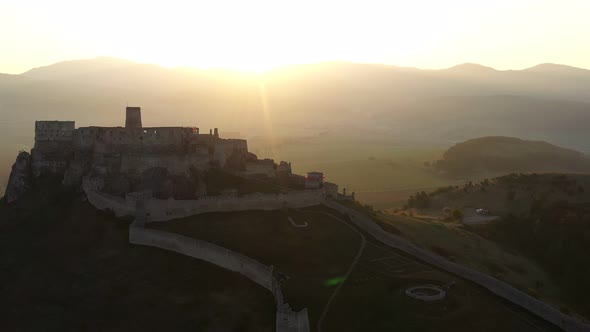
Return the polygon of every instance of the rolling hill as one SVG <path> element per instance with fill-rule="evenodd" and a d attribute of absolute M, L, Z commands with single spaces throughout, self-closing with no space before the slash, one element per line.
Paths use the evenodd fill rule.
<path fill-rule="evenodd" d="M 556 146 L 543 141 L 534 141 L 524 140 L 512 137 L 491 136 L 472 139 L 456 144 L 443 153 L 443 158 L 435 163 L 435 168 L 438 172 L 448 175 L 459 177 L 478 176 L 519 172 L 567 172 L 585 173 L 590 172 L 590 159 L 580 152 Z"/>

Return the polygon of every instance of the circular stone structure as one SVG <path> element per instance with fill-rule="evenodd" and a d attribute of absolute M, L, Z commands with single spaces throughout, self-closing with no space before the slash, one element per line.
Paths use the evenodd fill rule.
<path fill-rule="evenodd" d="M 446 295 L 445 291 L 439 287 L 432 285 L 420 285 L 422 286 L 417 286 L 409 288 L 405 291 L 406 295 L 412 298 L 419 300 L 428 302 L 435 301 L 443 299 Z"/>

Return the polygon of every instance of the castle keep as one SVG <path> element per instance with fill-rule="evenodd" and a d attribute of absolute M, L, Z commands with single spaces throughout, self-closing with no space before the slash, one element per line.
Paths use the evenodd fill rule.
<path fill-rule="evenodd" d="M 74 121 L 35 121 L 35 146 L 32 153 L 33 161 L 33 172 L 35 176 L 48 173 L 58 174 L 66 172 L 66 167 L 70 169 L 63 183 L 72 184 L 80 183 L 79 173 L 91 165 L 98 172 L 116 171 L 131 172 L 141 172 L 152 167 L 164 167 L 175 173 L 182 173 L 191 166 L 199 170 L 206 170 L 214 164 L 224 168 L 229 161 L 236 170 L 244 166 L 247 158 L 255 159 L 255 156 L 248 156 L 247 141 L 239 139 L 220 139 L 216 128 L 216 134 L 200 134 L 198 127 L 142 127 L 140 107 L 127 107 L 126 127 L 81 127 L 76 130 Z"/>

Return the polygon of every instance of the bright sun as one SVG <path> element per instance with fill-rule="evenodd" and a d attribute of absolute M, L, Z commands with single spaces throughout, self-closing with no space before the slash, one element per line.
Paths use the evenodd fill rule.
<path fill-rule="evenodd" d="M 590 0 L 570 0 L 566 6 L 560 1 L 514 0 L 480 1 L 466 0 L 430 1 L 364 0 L 306 0 L 290 1 L 268 0 L 168 0 L 164 1 L 110 0 L 91 2 L 68 0 L 4 0 L 0 6 L 0 31 L 11 32 L 2 34 L 0 72 L 17 73 L 33 67 L 69 59 L 111 56 L 172 67 L 183 66 L 263 71 L 283 65 L 338 60 L 360 62 L 386 63 L 427 68 L 442 68 L 465 62 L 476 62 L 502 69 L 518 69 L 544 62 L 554 62 L 589 67 L 590 43 L 581 43 L 590 27 L 586 15 L 590 10 Z"/>

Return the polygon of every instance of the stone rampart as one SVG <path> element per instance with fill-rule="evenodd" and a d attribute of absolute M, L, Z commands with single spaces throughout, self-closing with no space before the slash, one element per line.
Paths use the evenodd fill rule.
<path fill-rule="evenodd" d="M 210 212 L 223 212 L 257 210 L 274 210 L 286 207 L 293 208 L 299 208 L 318 205 L 325 201 L 325 193 L 321 190 L 294 191 L 286 193 L 272 194 L 254 194 L 237 197 L 212 196 L 194 200 L 152 199 L 145 202 L 146 218 L 147 222 L 165 221 Z M 103 210 L 108 209 L 113 211 L 117 217 L 134 215 L 136 200 L 126 199 L 100 192 L 85 185 L 87 197 L 90 203 L 97 208 Z"/>
<path fill-rule="evenodd" d="M 88 201 L 96 208 L 100 210 L 110 210 L 118 217 L 133 216 L 135 213 L 135 208 L 131 208 L 127 205 L 126 200 L 120 197 L 115 196 L 94 190 L 88 190 L 85 182 L 83 185 L 85 190 Z"/>
<path fill-rule="evenodd" d="M 129 234 L 130 243 L 150 246 L 172 251 L 202 260 L 206 261 L 219 266 L 225 269 L 240 273 L 272 292 L 273 288 L 273 277 L 271 268 L 248 257 L 208 242 L 199 240 L 181 235 L 132 225 Z"/>
<path fill-rule="evenodd" d="M 225 269 L 239 273 L 267 289 L 274 295 L 277 309 L 276 320 L 276 332 L 309 332 L 307 309 L 296 312 L 291 310 L 288 304 L 284 302 L 284 297 L 280 285 L 273 275 L 273 269 L 249 257 L 211 243 L 177 234 L 145 228 L 136 221 L 131 224 L 129 231 L 129 243 L 150 246 L 172 251 L 212 263 Z"/>
<path fill-rule="evenodd" d="M 70 142 L 75 129 L 75 121 L 35 121 L 35 142 L 49 142 L 53 141 L 60 142 Z"/>
<path fill-rule="evenodd" d="M 590 331 L 590 325 L 575 318 L 566 315 L 549 305 L 515 288 L 504 282 L 485 274 L 458 264 L 451 262 L 440 256 L 417 246 L 405 239 L 385 231 L 368 217 L 359 212 L 332 201 L 328 201 L 325 205 L 349 216 L 352 223 L 359 227 L 377 239 L 385 244 L 405 252 L 429 264 L 485 287 L 493 293 L 519 306 L 567 331 Z"/>
<path fill-rule="evenodd" d="M 121 172 L 129 172 L 133 171 L 141 174 L 143 172 L 151 168 L 158 167 L 164 168 L 172 174 L 181 175 L 186 174 L 188 170 L 192 167 L 198 170 L 208 170 L 210 165 L 210 158 L 208 154 L 198 154 L 194 153 L 186 154 L 135 154 L 129 153 L 121 156 L 121 164 L 120 168 Z"/>
<path fill-rule="evenodd" d="M 106 127 L 81 127 L 73 132 L 73 144 L 78 148 L 90 148 L 96 144 L 102 144 L 114 146 L 120 145 L 141 146 L 175 146 L 186 145 L 192 141 L 198 139 L 197 128 L 183 127 L 164 127 L 142 128 Z"/>
<path fill-rule="evenodd" d="M 163 221 L 186 217 L 198 214 L 212 212 L 224 212 L 254 210 L 276 210 L 284 207 L 295 208 L 301 208 L 321 204 L 324 200 L 324 195 L 323 190 L 309 190 L 307 191 L 295 191 L 286 193 L 272 194 L 253 194 L 236 197 L 206 197 L 196 200 L 152 200 L 146 205 L 147 219 L 148 222 L 157 221 Z M 130 203 L 129 209 L 134 207 L 134 203 Z"/>

